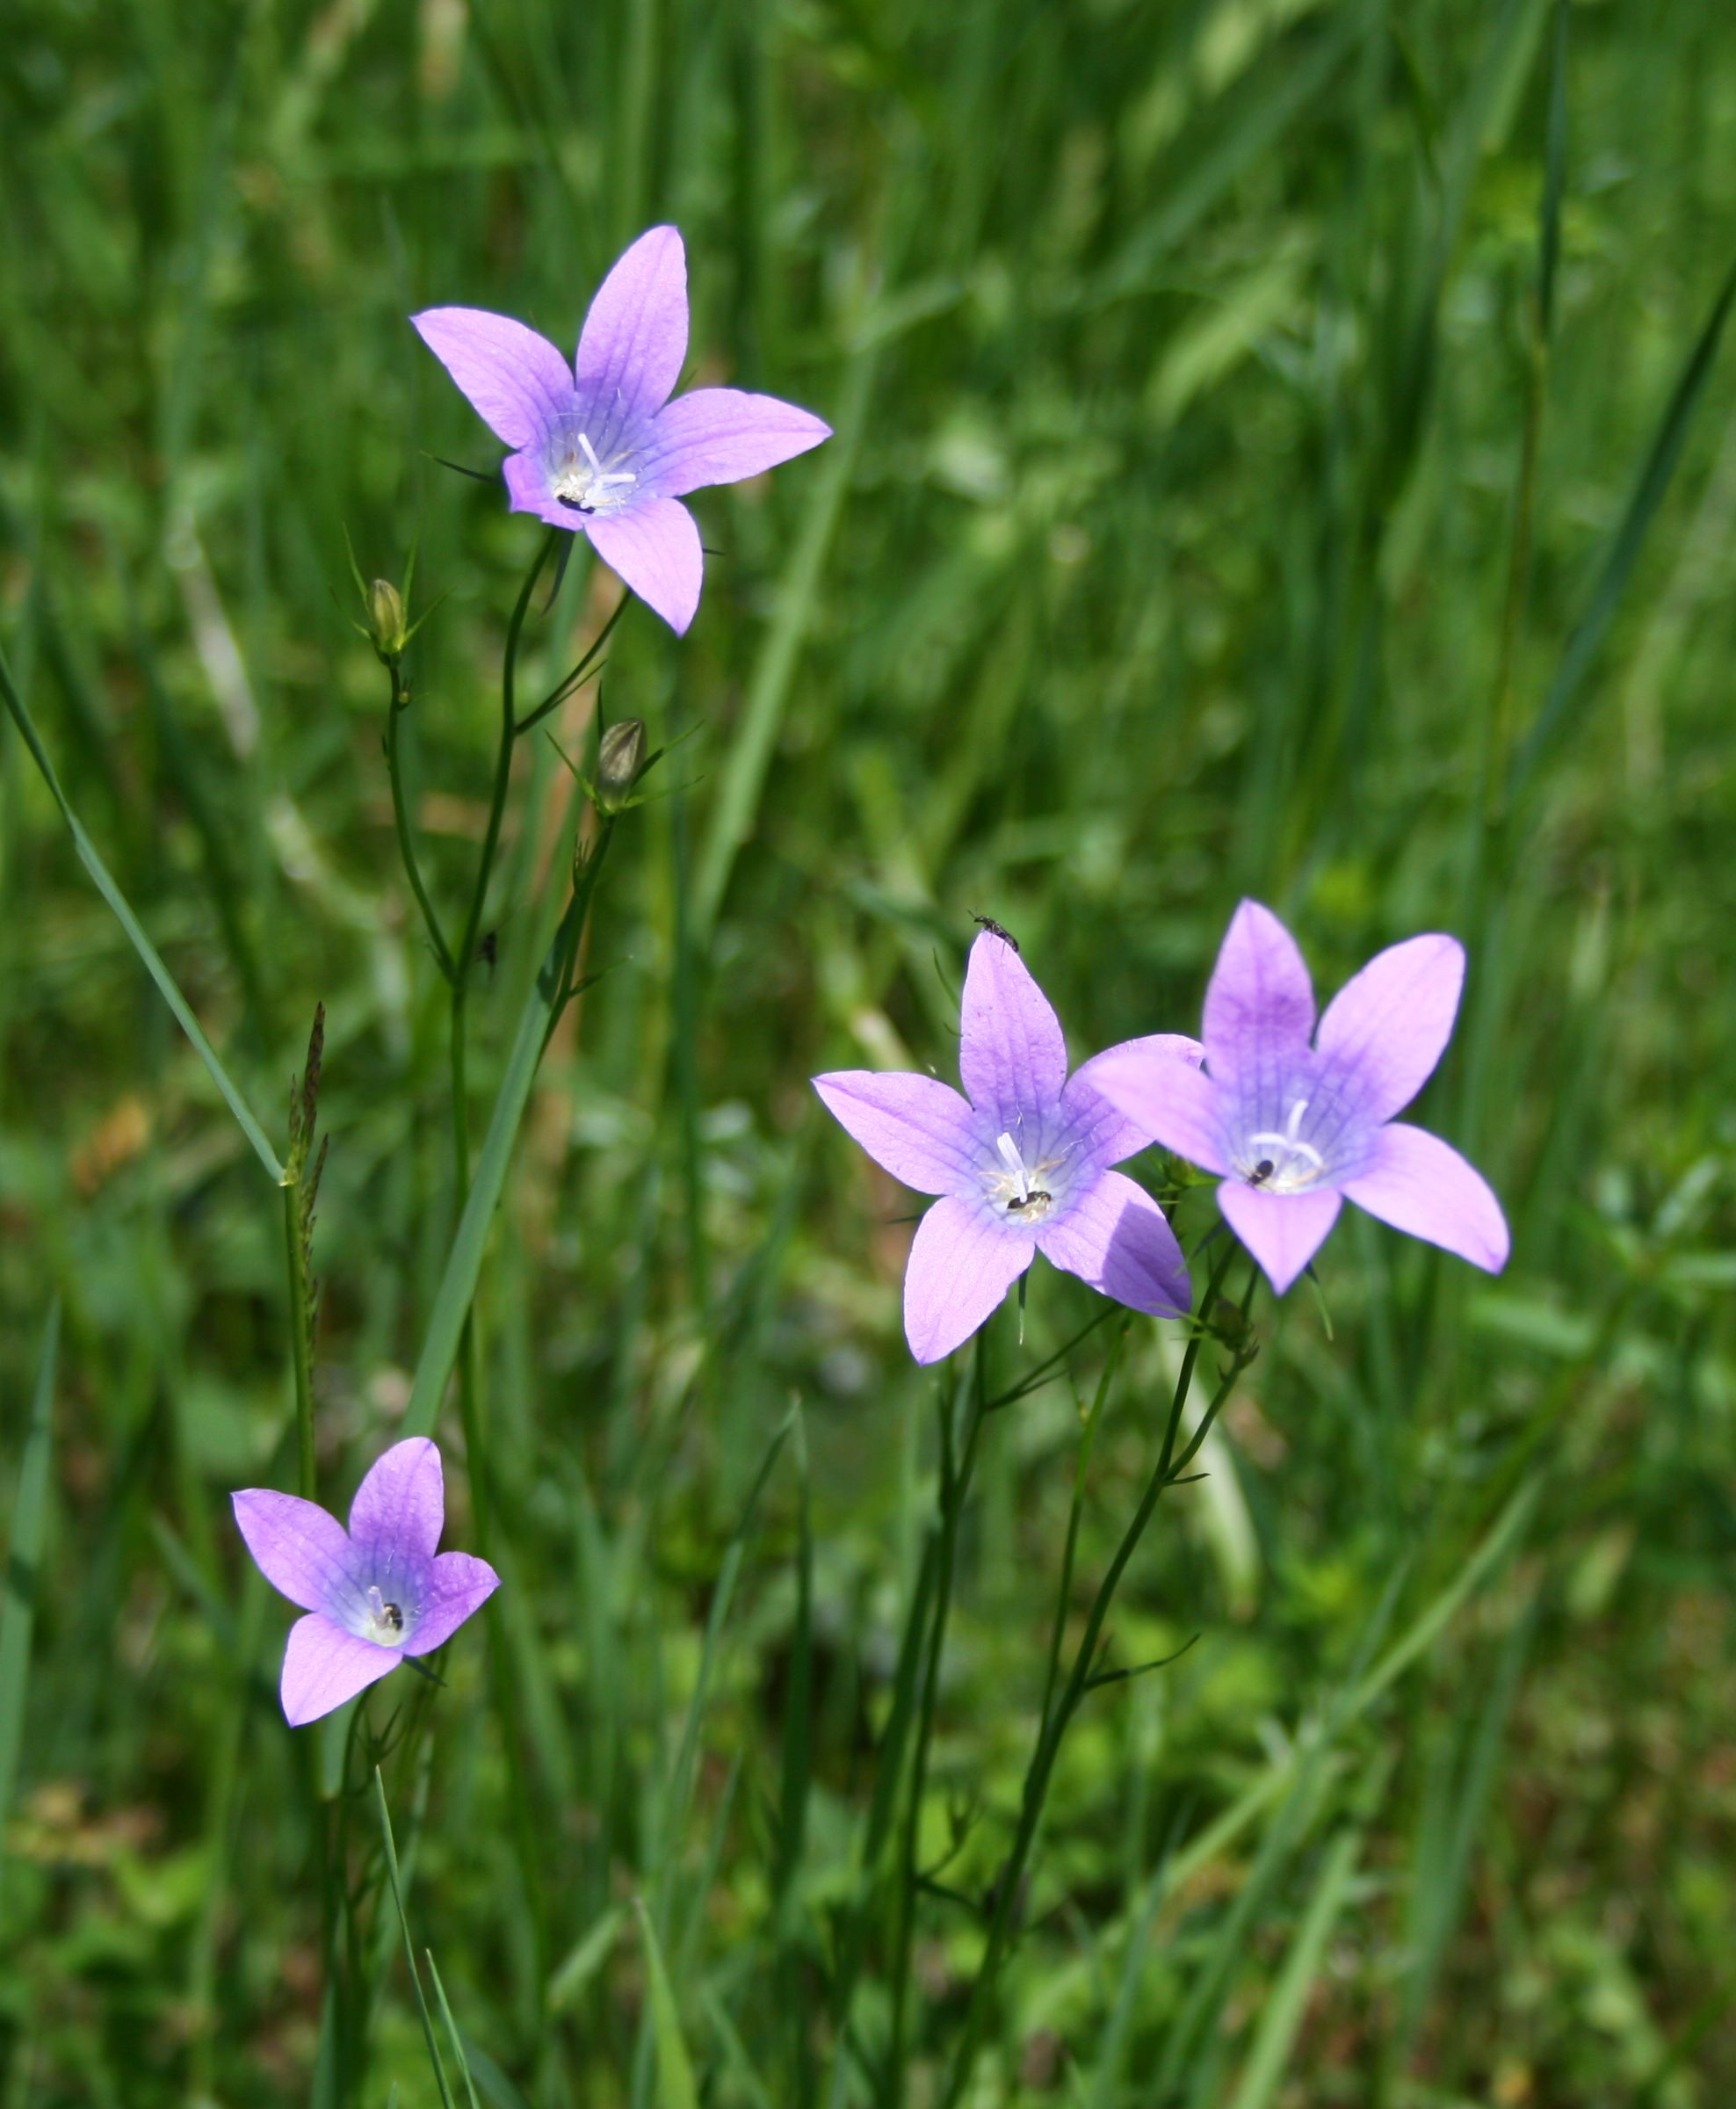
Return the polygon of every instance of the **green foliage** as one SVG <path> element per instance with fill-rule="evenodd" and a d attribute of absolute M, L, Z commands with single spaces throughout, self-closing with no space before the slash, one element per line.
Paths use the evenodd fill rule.
<path fill-rule="evenodd" d="M 37 2105 L 293 2102 L 802 2108 L 943 2099 L 993 1928 L 1010 1936 L 965 2098 L 971 2104 L 1711 2109 L 1732 2098 L 1736 1201 L 1731 732 L 1736 51 L 1718 7 L 1519 0 L 1190 0 L 1189 5 L 355 0 L 241 7 L 15 0 L 0 40 L 0 1352 L 11 1411 L 0 1423 L 0 1751 L 19 1750 L 0 1859 L 0 2099 Z M 957 986 L 974 910 L 1008 925 L 1083 1051 L 1193 1023 L 1222 925 L 1247 891 L 1291 920 L 1328 989 L 1383 942 L 1449 927 L 1472 953 L 1461 1030 L 1418 1115 L 1477 1157 L 1508 1204 L 1515 1257 L 1495 1283 L 1346 1214 L 1308 1291 L 1219 1322 L 1167 1489 L 1104 1626 L 1109 1681 L 1081 1691 L 1015 1897 L 1002 1887 L 1039 1731 L 1159 1453 L 1185 1343 L 1045 1269 L 985 1337 L 986 1414 L 952 1540 L 945 1650 L 928 1679 L 937 1581 L 936 1386 L 903 1350 L 897 1293 L 910 1204 L 823 1119 L 805 1080 L 826 1066 L 954 1066 Z M 599 705 L 573 678 L 616 607 L 585 551 L 526 604 L 499 852 L 477 886 L 502 729 L 501 650 L 540 531 L 434 458 L 489 470 L 497 451 L 403 319 L 433 301 L 493 306 L 569 341 L 608 260 L 657 218 L 683 226 L 695 296 L 691 371 L 811 404 L 837 436 L 760 484 L 698 495 L 707 583 L 686 641 L 633 605 L 607 634 L 601 717 L 683 750 L 613 821 L 581 812 Z M 504 1586 L 423 1683 L 404 1670 L 329 1729 L 286 1730 L 275 1696 L 287 1610 L 245 1567 L 227 1496 L 298 1478 L 293 1320 L 310 1208 L 247 1108 L 278 1105 L 325 1007 L 311 1468 L 332 1504 L 407 1424 L 438 1429 L 448 1460 L 449 1544 L 487 1546 Z M 1197 1246 L 1212 1200 L 1156 1152 L 1133 1167 Z M 904 2011 L 888 1981 L 907 1848 L 920 1875 Z M 449 1053 L 455 995 L 468 1020 L 458 1177 Z M 1233 1349 L 1255 1349 L 1208 1429 L 1197 1419 Z M 378 596 L 389 664 L 356 631 L 358 584 Z"/>

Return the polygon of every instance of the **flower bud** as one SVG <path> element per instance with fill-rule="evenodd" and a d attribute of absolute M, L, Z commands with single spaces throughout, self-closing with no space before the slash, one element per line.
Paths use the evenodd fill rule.
<path fill-rule="evenodd" d="M 378 657 L 387 665 L 394 664 L 401 656 L 409 641 L 406 612 L 399 590 L 387 580 L 375 579 L 367 592 L 368 632 Z"/>
<path fill-rule="evenodd" d="M 609 815 L 622 808 L 645 765 L 646 728 L 641 720 L 627 719 L 610 725 L 601 736 L 597 757 L 597 801 L 600 810 Z"/>

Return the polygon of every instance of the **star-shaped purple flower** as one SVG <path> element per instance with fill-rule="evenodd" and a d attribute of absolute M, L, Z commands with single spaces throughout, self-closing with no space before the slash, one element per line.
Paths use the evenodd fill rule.
<path fill-rule="evenodd" d="M 1011 944 L 987 930 L 972 945 L 962 1000 L 960 1069 L 968 1099 L 932 1076 L 913 1073 L 835 1072 L 812 1080 L 828 1110 L 877 1162 L 914 1190 L 940 1197 L 921 1219 L 905 1275 L 904 1320 L 910 1351 L 923 1365 L 941 1359 L 983 1323 L 1038 1251 L 1113 1299 L 1139 1310 L 1170 1317 L 1186 1313 L 1191 1295 L 1184 1259 L 1161 1209 L 1132 1180 L 1110 1168 L 1149 1143 L 1151 1131 L 1118 1112 L 1093 1088 L 1102 1054 L 1069 1076 L 1059 1019 Z M 1157 1035 L 1109 1051 L 1122 1057 L 1144 1052 L 1180 1074 L 1200 1057 L 1197 1044 L 1177 1035 Z"/>
<path fill-rule="evenodd" d="M 348 1532 L 328 1511 L 311 1502 L 271 1489 L 248 1489 L 231 1497 L 236 1520 L 251 1555 L 271 1584 L 307 1613 L 291 1628 L 283 1666 L 280 1696 L 287 1721 L 295 1727 L 325 1715 L 396 1667 L 405 1656 L 425 1656 L 439 1647 L 498 1587 L 498 1576 L 485 1561 L 460 1552 L 437 1553 L 445 1518 L 440 1452 L 430 1439 L 413 1437 L 392 1446 L 372 1466 L 354 1497 Z"/>
<path fill-rule="evenodd" d="M 698 488 L 741 481 L 782 463 L 827 439 L 831 429 L 816 416 L 778 399 L 729 388 L 701 388 L 669 402 L 686 357 L 689 327 L 684 250 L 677 228 L 660 225 L 640 236 L 617 261 L 590 303 L 572 366 L 554 344 L 521 323 L 488 311 L 449 306 L 425 310 L 410 320 L 475 409 L 511 452 L 503 467 L 512 510 L 533 513 L 551 525 L 586 533 L 604 561 L 679 634 L 690 626 L 698 602 L 704 562 L 698 527 L 679 498 Z"/>
<path fill-rule="evenodd" d="M 1131 1047 L 1110 1050 L 1092 1068 L 1101 1093 L 1163 1145 L 1224 1179 L 1218 1194 L 1224 1214 L 1281 1295 L 1298 1278 L 1331 1228 L 1345 1197 L 1393 1227 L 1450 1250 L 1492 1273 L 1506 1265 L 1510 1239 L 1500 1204 L 1482 1177 L 1448 1144 L 1425 1130 L 1393 1120 L 1434 1071 L 1452 1032 L 1465 967 L 1462 946 L 1445 934 L 1421 935 L 1382 951 L 1345 984 L 1318 1020 L 1309 972 L 1291 936 L 1268 908 L 1244 900 L 1229 925 L 1204 999 L 1203 1069 L 1181 1069 Z"/>

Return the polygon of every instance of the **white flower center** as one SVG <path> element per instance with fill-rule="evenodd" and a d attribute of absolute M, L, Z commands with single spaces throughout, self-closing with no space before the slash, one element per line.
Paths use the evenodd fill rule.
<path fill-rule="evenodd" d="M 1296 1192 L 1315 1185 L 1327 1167 L 1320 1151 L 1301 1137 L 1300 1127 L 1310 1101 L 1298 1098 L 1291 1103 L 1284 1130 L 1256 1130 L 1245 1136 L 1234 1160 L 1234 1170 L 1247 1184 L 1278 1193 Z"/>
<path fill-rule="evenodd" d="M 590 516 L 610 512 L 626 504 L 638 480 L 634 474 L 612 465 L 621 458 L 616 455 L 609 467 L 604 466 L 586 432 L 580 431 L 567 442 L 566 450 L 552 465 L 550 489 L 555 499 L 568 508 Z"/>
<path fill-rule="evenodd" d="M 990 1199 L 1013 1226 L 1041 1221 L 1050 1214 L 1056 1199 L 1045 1183 L 1060 1167 L 1067 1152 L 1027 1165 L 1020 1148 L 1010 1133 L 1002 1133 L 995 1138 L 995 1148 L 1004 1170 L 998 1172 L 989 1169 L 986 1182 Z"/>
<path fill-rule="evenodd" d="M 364 1637 L 379 1644 L 390 1647 L 402 1647 L 406 1621 L 403 1612 L 397 1603 L 385 1599 L 378 1586 L 370 1585 L 366 1592 L 367 1608 L 364 1622 Z"/>

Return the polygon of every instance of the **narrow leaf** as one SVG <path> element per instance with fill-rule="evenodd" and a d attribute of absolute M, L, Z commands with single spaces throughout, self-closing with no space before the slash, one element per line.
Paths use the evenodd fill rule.
<path fill-rule="evenodd" d="M 45 1329 L 12 1517 L 0 1613 L 0 1842 L 11 1803 L 21 1745 L 36 1595 L 45 1531 L 51 1450 L 51 1411 L 58 1356 L 61 1310 L 58 1299 L 51 1306 Z"/>
<path fill-rule="evenodd" d="M 691 2065 L 681 2030 L 677 2009 L 654 1925 L 642 1899 L 633 1899 L 643 1940 L 657 2059 L 657 2099 L 661 2109 L 698 2109 L 698 2091 Z"/>
<path fill-rule="evenodd" d="M 1590 603 L 1573 633 L 1533 728 L 1512 766 L 1508 803 L 1515 801 L 1534 775 L 1544 752 L 1564 727 L 1637 563 L 1647 533 L 1668 488 L 1714 363 L 1736 293 L 1736 265 L 1732 265 L 1676 383 L 1603 562 Z"/>
<path fill-rule="evenodd" d="M 222 1065 L 168 970 L 71 808 L 4 657 L 0 653 L 0 693 L 70 832 L 78 855 L 205 1066 L 274 1185 L 283 1183 L 284 1170 L 266 1137 Z"/>

